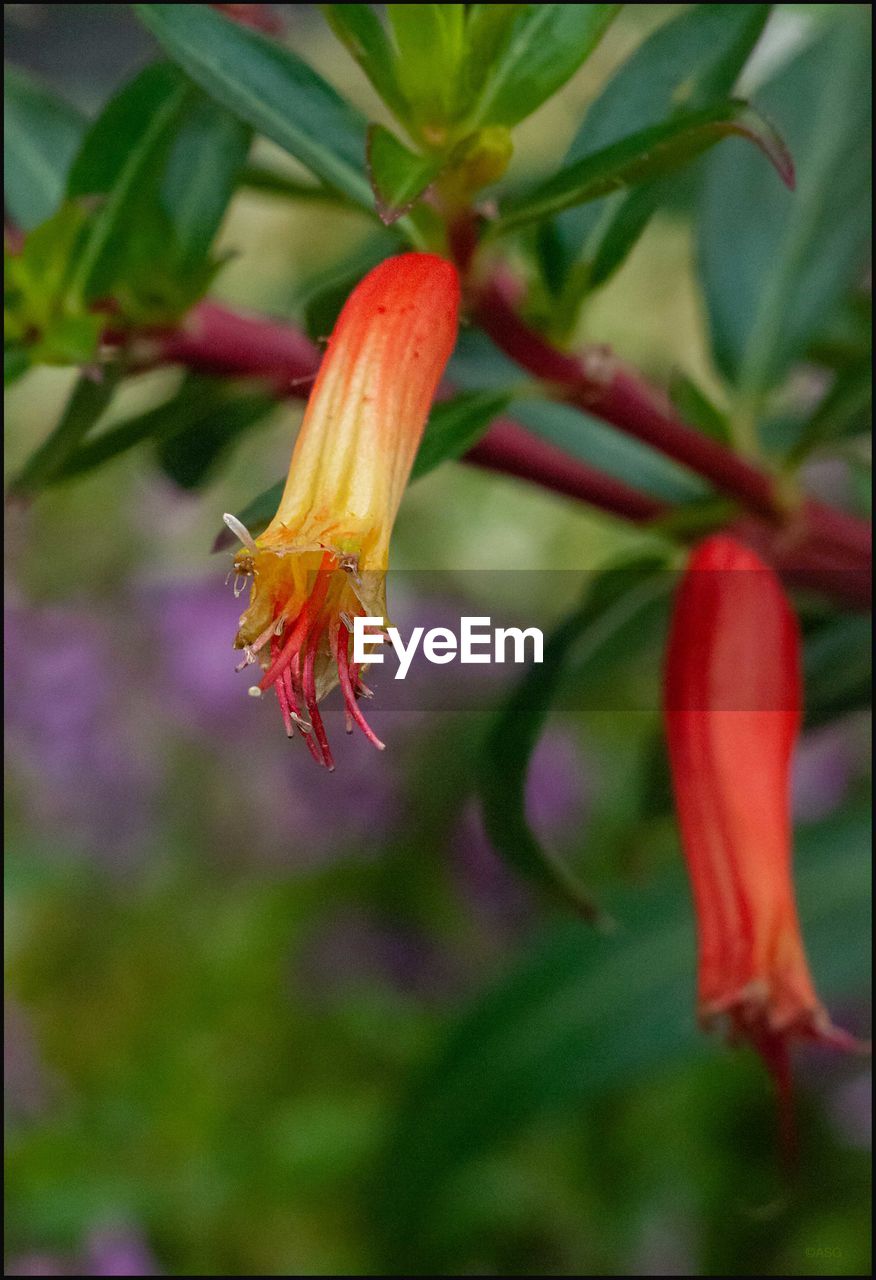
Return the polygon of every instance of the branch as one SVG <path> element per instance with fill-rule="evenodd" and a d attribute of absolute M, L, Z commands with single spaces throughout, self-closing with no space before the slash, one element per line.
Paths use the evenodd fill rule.
<path fill-rule="evenodd" d="M 858 608 L 870 602 L 870 525 L 840 511 L 809 500 L 795 513 L 777 504 L 772 479 L 675 418 L 659 394 L 626 369 L 617 381 L 586 384 L 605 391 L 605 401 L 595 406 L 592 392 L 579 388 L 588 411 L 607 420 L 626 418 L 623 428 L 661 449 L 663 441 L 658 429 L 650 439 L 628 422 L 673 423 L 672 439 L 684 438 L 685 452 L 663 450 L 696 470 L 696 459 L 721 457 L 721 475 L 740 476 L 752 501 L 742 503 L 752 512 L 733 527 L 769 558 L 790 582 L 813 589 Z M 237 313 L 210 301 L 196 306 L 180 330 L 141 341 L 131 353 L 141 368 L 174 361 L 213 375 L 257 377 L 266 380 L 278 396 L 306 397 L 318 368 L 322 353 L 308 338 L 284 322 Z M 472 464 L 528 480 L 622 518 L 641 524 L 666 514 L 667 508 L 655 499 L 571 457 L 506 418 L 497 420 L 464 459 Z M 553 349 L 515 317 L 504 330 L 519 336 L 528 369 L 531 351 L 540 352 L 539 367 L 550 366 L 554 379 L 573 368 L 576 388 L 582 381 L 582 362 Z M 742 502 L 738 485 L 724 489 Z M 478 306 L 478 319 L 483 321 L 483 294 Z M 532 337 L 532 347 L 523 348 L 523 336 Z M 715 467 L 701 473 L 715 481 Z M 630 419 L 621 411 L 636 407 Z"/>
<path fill-rule="evenodd" d="M 679 419 L 667 397 L 602 348 L 575 356 L 560 351 L 525 323 L 516 310 L 520 288 L 509 272 L 500 269 L 473 291 L 473 317 L 499 348 L 529 373 L 556 388 L 557 397 L 619 428 L 696 472 L 751 513 L 736 525 L 791 580 L 861 606 L 871 603 L 872 534 L 869 523 L 807 498 L 797 510 L 790 509 L 773 477 Z"/>
<path fill-rule="evenodd" d="M 203 302 L 193 309 L 180 330 L 143 342 L 135 356 L 140 369 L 162 363 L 180 363 L 201 373 L 255 377 L 266 380 L 278 397 L 307 396 L 322 358 L 319 348 L 305 336 L 287 324 L 257 316 L 240 314 L 213 302 Z M 659 501 L 563 453 L 560 449 L 536 437 L 505 417 L 493 423 L 484 437 L 464 457 L 477 466 L 526 479 L 631 521 L 646 522 L 666 513 L 667 508 Z"/>
<path fill-rule="evenodd" d="M 652 387 L 603 348 L 572 356 L 557 349 L 522 320 L 515 308 L 521 291 L 517 281 L 506 271 L 499 270 L 476 290 L 473 302 L 473 315 L 479 325 L 503 352 L 533 376 L 557 387 L 557 397 L 611 424 L 651 446 L 705 478 L 753 512 L 769 519 L 781 519 L 785 514 L 773 479 L 716 441 L 681 422 L 665 394 Z"/>
<path fill-rule="evenodd" d="M 668 509 L 665 504 L 571 457 L 558 448 L 538 438 L 510 419 L 504 418 L 494 421 L 485 435 L 464 457 L 467 462 L 488 469 L 525 479 L 558 493 L 586 502 L 601 509 L 634 522 L 648 522 L 667 513 Z"/>

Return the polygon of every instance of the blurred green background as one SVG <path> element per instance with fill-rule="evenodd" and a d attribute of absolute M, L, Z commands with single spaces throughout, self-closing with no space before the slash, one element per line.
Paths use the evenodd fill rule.
<path fill-rule="evenodd" d="M 693 1022 L 694 953 L 689 904 L 661 768 L 657 710 L 556 714 L 534 758 L 526 797 L 531 822 L 550 845 L 586 875 L 618 924 L 607 937 L 562 919 L 503 869 L 484 836 L 471 785 L 489 713 L 418 715 L 376 710 L 372 722 L 389 747 L 382 757 L 357 738 L 340 743 L 337 774 L 318 773 L 234 678 L 231 644 L 238 607 L 209 548 L 223 510 L 237 510 L 284 471 L 300 410 L 283 404 L 229 455 L 221 472 L 195 494 L 177 489 L 143 450 L 7 513 L 7 1274 L 861 1274 L 869 1269 L 869 1075 L 862 1061 L 802 1054 L 798 1078 L 801 1166 L 791 1179 L 779 1168 L 770 1085 L 752 1054 L 701 1038 Z M 811 730 L 800 749 L 795 781 L 801 916 L 817 982 L 841 1025 L 864 1031 L 869 843 L 866 803 L 867 722 L 859 712 Z M 394 567 L 448 569 L 448 590 L 466 591 L 465 571 L 509 567 L 543 571 L 544 608 L 551 611 L 551 571 L 593 567 L 641 535 L 570 502 L 453 462 L 411 487 L 393 541 Z M 586 312 L 580 337 L 609 343 L 659 380 L 679 368 L 713 385 L 687 223 L 682 209 L 656 217 L 626 265 Z M 213 292 L 236 305 L 299 318 L 314 283 L 372 234 L 359 215 L 250 192 L 237 195 L 221 237 L 230 257 Z M 91 112 L 153 50 L 124 5 L 6 5 L 7 54 Z M 582 73 L 519 130 L 514 165 L 523 174 L 562 156 L 592 94 L 648 29 L 681 6 L 630 5 Z M 58 370 L 30 372 L 7 395 L 8 468 L 14 472 L 57 418 L 73 377 Z M 312 5 L 281 6 L 293 47 L 379 120 L 381 108 Z M 828 6 L 779 6 L 758 58 L 780 60 Z M 133 380 L 112 410 L 120 417 L 159 400 L 177 375 L 163 371 Z M 660 653 L 656 636 L 643 677 L 656 685 Z M 828 469 L 812 485 L 845 484 Z"/>

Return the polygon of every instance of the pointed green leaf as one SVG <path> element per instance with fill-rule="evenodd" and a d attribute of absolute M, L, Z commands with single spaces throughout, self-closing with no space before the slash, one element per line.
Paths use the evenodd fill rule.
<path fill-rule="evenodd" d="M 567 81 L 591 54 L 621 6 L 608 4 L 568 4 L 529 4 L 517 6 L 519 12 L 507 15 L 510 20 L 505 26 L 504 15 L 497 15 L 497 42 L 502 41 L 487 69 L 482 90 L 466 118 L 469 127 L 485 124 L 514 125 L 532 113 Z M 477 9 L 492 8 L 509 10 L 513 6 L 476 6 Z"/>
<path fill-rule="evenodd" d="M 577 680 L 586 679 L 587 664 L 597 660 L 606 647 L 625 646 L 626 652 L 642 637 L 641 616 L 645 608 L 667 592 L 671 584 L 664 559 L 655 557 L 605 570 L 591 585 L 583 604 L 561 624 L 545 644 L 543 662 L 530 668 L 498 713 L 486 739 L 479 781 L 479 793 L 487 832 L 498 853 L 517 872 L 548 890 L 553 896 L 587 916 L 595 916 L 595 906 L 572 873 L 537 840 L 528 823 L 525 805 L 525 786 L 530 759 L 542 733 L 553 702 L 571 665 L 575 666 Z"/>
<path fill-rule="evenodd" d="M 86 118 L 72 106 L 32 79 L 21 70 L 10 66 L 4 69 L 4 197 L 8 216 L 17 227 L 26 231 L 48 219 L 57 209 L 63 197 L 68 167 L 74 156 L 87 126 Z"/>
<path fill-rule="evenodd" d="M 618 69 L 589 108 L 565 158 L 567 163 L 577 162 L 633 133 L 666 120 L 674 114 L 699 109 L 729 96 L 770 14 L 770 4 L 701 4 L 689 6 L 650 35 Z M 592 289 L 605 282 L 624 260 L 654 212 L 675 190 L 676 179 L 665 179 L 625 194 L 621 193 L 564 212 L 557 220 L 557 233 L 563 243 L 564 275 L 575 260 L 588 262 L 587 289 Z"/>
<path fill-rule="evenodd" d="M 386 1247 L 381 1269 L 388 1274 L 441 1273 L 447 1241 L 440 1224 L 455 1220 L 452 1208 L 481 1160 L 526 1133 L 533 1122 L 560 1116 L 575 1124 L 582 1105 L 599 1103 L 652 1078 L 673 1063 L 709 1053 L 727 1055 L 735 1052 L 697 1029 L 694 1013 L 696 957 L 690 890 L 678 867 L 658 877 L 614 892 L 606 901 L 618 928 L 604 933 L 569 922 L 543 932 L 498 980 L 472 1002 L 442 1038 L 407 1088 L 373 1179 L 376 1218 Z M 861 806 L 798 832 L 796 865 L 803 930 L 819 990 L 828 998 L 865 990 L 868 974 L 870 835 L 867 808 Z M 861 948 L 845 946 L 851 934 L 860 940 Z"/>
<path fill-rule="evenodd" d="M 175 258 L 182 271 L 202 263 L 207 257 L 235 190 L 250 147 L 251 130 L 231 113 L 219 106 L 199 91 L 191 91 L 188 97 L 170 151 L 161 185 L 160 200 L 170 217 L 173 226 Z"/>
<path fill-rule="evenodd" d="M 398 49 L 397 72 L 401 89 L 415 123 L 428 128 L 439 128 L 454 119 L 459 88 L 460 69 L 465 46 L 465 6 L 461 4 L 412 4 L 394 3 L 387 6 L 387 14 Z"/>
<path fill-rule="evenodd" d="M 758 102 L 786 137 L 794 155 L 800 181 L 793 197 L 778 187 L 748 153 L 733 143 L 709 160 L 698 221 L 699 253 L 715 358 L 753 419 L 764 393 L 782 379 L 861 274 L 869 257 L 871 152 L 867 142 L 871 115 L 869 15 L 854 5 L 842 8 L 823 36 L 784 67 L 757 94 Z"/>
<path fill-rule="evenodd" d="M 142 21 L 167 52 L 205 92 L 241 119 L 294 156 L 328 186 L 339 191 L 367 210 L 372 208 L 372 196 L 364 169 L 366 124 L 363 118 L 321 77 L 299 57 L 275 41 L 232 22 L 207 5 L 175 4 L 139 4 L 134 8 Z"/>
<path fill-rule="evenodd" d="M 71 169 L 68 184 L 68 197 L 103 197 L 91 221 L 75 274 L 73 289 L 86 302 L 109 296 L 132 256 L 134 227 L 138 233 L 149 227 L 153 201 L 148 198 L 155 189 L 183 111 L 188 90 L 185 79 L 176 68 L 166 63 L 148 67 L 120 90 L 88 132 Z"/>
<path fill-rule="evenodd" d="M 396 52 L 384 27 L 371 5 L 355 3 L 319 5 L 332 29 L 361 67 L 375 89 L 390 108 L 403 123 L 407 119 L 408 107 L 400 86 Z"/>
<path fill-rule="evenodd" d="M 551 215 L 574 205 L 597 199 L 621 188 L 648 181 L 680 167 L 725 137 L 736 134 L 754 143 L 768 157 L 786 185 L 793 185 L 793 166 L 788 152 L 775 130 L 747 103 L 731 100 L 644 130 L 589 156 L 562 170 L 546 182 L 508 204 L 497 227 L 499 232 Z"/>
<path fill-rule="evenodd" d="M 475 444 L 494 418 L 503 412 L 511 398 L 509 393 L 488 391 L 465 393 L 435 405 L 432 410 L 411 472 L 411 481 L 418 479 L 445 461 L 458 458 Z"/>
<path fill-rule="evenodd" d="M 409 150 L 388 130 L 380 125 L 372 125 L 368 131 L 367 154 L 368 171 L 380 219 L 386 225 L 391 225 L 407 212 L 437 176 L 445 164 L 443 157 L 417 155 Z"/>

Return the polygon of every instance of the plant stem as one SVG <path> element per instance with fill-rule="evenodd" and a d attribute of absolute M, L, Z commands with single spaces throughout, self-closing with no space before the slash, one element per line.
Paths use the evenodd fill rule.
<path fill-rule="evenodd" d="M 475 302 L 478 317 L 488 332 L 499 325 L 521 366 L 558 385 L 566 400 L 640 438 L 706 477 L 748 511 L 732 527 L 746 537 L 792 581 L 859 608 L 870 600 L 870 526 L 866 522 L 811 500 L 790 508 L 777 481 L 678 419 L 666 399 L 634 373 L 603 354 L 583 360 L 558 351 L 519 320 L 503 292 L 498 314 L 487 315 L 483 290 Z M 288 324 L 252 315 L 240 315 L 216 303 L 204 302 L 195 308 L 181 330 L 153 338 L 140 353 L 139 368 L 175 361 L 205 373 L 256 377 L 266 380 L 277 396 L 306 397 L 322 358 L 318 347 Z M 473 464 L 524 479 L 637 523 L 664 518 L 670 509 L 651 497 L 570 457 L 507 418 L 498 419 L 464 459 Z"/>
<path fill-rule="evenodd" d="M 682 422 L 664 393 L 648 384 L 603 347 L 578 355 L 563 353 L 527 325 L 515 310 L 520 291 L 516 280 L 506 271 L 496 271 L 474 291 L 473 312 L 479 325 L 505 354 L 541 381 L 553 385 L 556 397 L 604 420 L 690 468 L 750 510 L 768 519 L 782 520 L 785 511 L 774 479 L 723 445 Z"/>

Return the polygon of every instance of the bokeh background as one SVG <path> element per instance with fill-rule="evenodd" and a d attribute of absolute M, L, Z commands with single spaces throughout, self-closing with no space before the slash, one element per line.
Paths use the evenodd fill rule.
<path fill-rule="evenodd" d="M 868 1265 L 869 1073 L 863 1061 L 809 1053 L 799 1063 L 800 1166 L 791 1179 L 779 1168 L 770 1088 L 754 1056 L 699 1037 L 692 1022 L 694 936 L 661 769 L 655 709 L 556 713 L 538 747 L 528 785 L 529 818 L 547 843 L 585 873 L 621 923 L 607 942 L 563 921 L 505 870 L 485 839 L 471 785 L 489 712 L 373 713 L 387 753 L 336 733 L 340 768 L 328 777 L 285 740 L 270 709 L 246 698 L 230 646 L 239 609 L 211 546 L 222 511 L 237 510 L 284 471 L 300 409 L 284 404 L 244 439 L 196 494 L 177 488 L 144 449 L 7 514 L 7 1274 L 524 1274 L 863 1274 Z M 525 570 L 550 622 L 553 571 L 595 567 L 635 536 L 618 523 L 518 482 L 449 463 L 409 490 L 392 544 L 396 568 L 441 570 L 446 591 L 491 610 L 491 568 Z M 795 773 L 802 915 L 817 978 L 842 1024 L 866 1032 L 867 720 L 856 712 L 805 737 Z M 680 366 L 711 384 L 684 209 L 658 216 L 628 263 L 587 312 L 581 337 L 608 342 L 659 379 Z M 356 214 L 244 192 L 235 199 L 221 237 L 230 256 L 213 290 L 228 302 L 298 318 L 317 279 L 368 243 L 369 229 Z M 91 113 L 154 49 L 125 5 L 6 5 L 7 54 Z M 648 29 L 682 6 L 631 5 L 581 74 L 517 132 L 519 173 L 562 155 L 592 93 Z M 14 471 L 56 420 L 72 382 L 67 371 L 36 371 L 17 383 L 7 398 L 7 465 Z M 295 48 L 376 117 L 382 112 L 312 5 L 277 7 Z M 831 6 L 780 6 L 756 59 L 765 68 Z M 121 417 L 162 397 L 178 375 L 163 371 L 138 378 L 112 410 Z M 826 496 L 846 493 L 850 477 L 835 466 L 809 477 Z M 648 675 L 657 690 L 657 642 Z"/>

